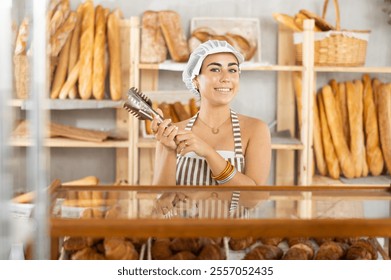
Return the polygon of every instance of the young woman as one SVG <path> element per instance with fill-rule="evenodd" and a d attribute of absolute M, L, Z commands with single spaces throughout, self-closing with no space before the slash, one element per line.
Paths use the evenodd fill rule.
<path fill-rule="evenodd" d="M 191 55 L 183 73 L 183 80 L 190 91 L 200 98 L 200 111 L 190 119 L 174 124 L 168 118 L 159 125 L 157 119 L 152 122 L 152 126 L 157 142 L 155 161 L 155 170 L 153 183 L 157 185 L 208 185 L 239 186 L 264 185 L 269 175 L 271 156 L 271 146 L 270 133 L 267 125 L 258 119 L 235 113 L 230 106 L 232 101 L 239 92 L 240 65 L 244 60 L 242 55 L 225 41 L 214 41 L 202 43 Z"/>

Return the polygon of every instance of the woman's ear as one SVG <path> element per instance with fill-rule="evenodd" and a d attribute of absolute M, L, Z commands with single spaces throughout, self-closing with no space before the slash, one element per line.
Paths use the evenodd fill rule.
<path fill-rule="evenodd" d="M 192 82 L 195 89 L 198 90 L 199 89 L 199 85 L 197 79 L 198 78 L 194 78 Z"/>

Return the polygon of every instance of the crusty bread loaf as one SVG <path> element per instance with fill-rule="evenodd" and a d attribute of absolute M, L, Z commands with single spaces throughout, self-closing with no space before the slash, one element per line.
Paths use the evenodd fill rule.
<path fill-rule="evenodd" d="M 371 174 L 375 176 L 380 175 L 383 170 L 384 166 L 384 162 L 382 152 L 380 146 L 379 132 L 377 116 L 377 112 L 374 101 L 373 96 L 373 91 L 372 87 L 371 80 L 368 74 L 364 74 L 363 77 L 363 81 L 364 89 L 363 93 L 364 103 L 364 123 L 366 151 L 366 160 Z"/>
<path fill-rule="evenodd" d="M 122 86 L 121 67 L 121 56 L 120 33 L 120 20 L 122 16 L 120 11 L 121 10 L 117 9 L 109 14 L 107 22 L 108 45 L 110 61 L 109 77 L 110 83 L 110 96 L 112 100 L 120 100 L 122 96 L 121 90 Z"/>
<path fill-rule="evenodd" d="M 190 115 L 193 116 L 199 111 L 196 100 L 194 99 L 196 98 L 191 98 L 190 100 L 189 98 L 189 103 Z"/>
<path fill-rule="evenodd" d="M 65 44 L 60 53 L 59 57 L 59 61 L 55 71 L 55 76 L 54 74 L 53 82 L 51 87 L 51 91 L 50 98 L 54 99 L 58 98 L 62 87 L 66 80 L 68 70 L 68 66 L 69 54 L 71 43 L 71 36 L 68 36 L 68 37 Z"/>
<path fill-rule="evenodd" d="M 162 111 L 163 115 L 163 119 L 164 118 L 166 119 L 171 118 L 170 107 L 170 106 L 167 102 L 163 102 L 159 104 L 158 108 Z"/>
<path fill-rule="evenodd" d="M 16 55 L 26 55 L 26 52 L 27 42 L 29 34 L 29 18 L 27 17 L 25 17 L 21 23 L 19 27 L 18 33 L 17 35 L 14 53 Z"/>
<path fill-rule="evenodd" d="M 383 153 L 384 158 L 388 172 L 391 173 L 391 83 L 381 85 L 379 90 L 378 97 L 378 112 L 379 126 L 381 146 Z"/>
<path fill-rule="evenodd" d="M 325 20 L 321 17 L 314 13 L 310 11 L 305 9 L 301 9 L 299 12 L 307 16 L 308 18 L 313 19 L 314 19 L 315 23 L 316 27 L 317 26 L 323 31 L 335 30 L 335 27 L 331 24 Z"/>
<path fill-rule="evenodd" d="M 363 106 L 362 89 L 362 85 L 361 81 L 355 80 L 354 82 L 346 81 L 347 99 L 349 118 L 351 140 L 350 149 L 352 156 L 355 172 L 355 177 L 359 177 L 362 176 L 363 166 L 363 149 L 364 145 L 363 122 Z"/>
<path fill-rule="evenodd" d="M 313 121 L 314 119 L 313 126 L 313 139 L 314 153 L 316 165 L 317 169 L 322 176 L 326 176 L 327 174 L 327 165 L 325 159 L 323 144 L 322 139 L 322 132 L 319 112 L 318 103 L 316 99 L 316 96 L 314 96 L 313 113 Z"/>
<path fill-rule="evenodd" d="M 219 245 L 212 243 L 211 243 L 203 246 L 197 258 L 199 260 L 222 260 L 226 259 L 226 257 L 222 249 Z"/>
<path fill-rule="evenodd" d="M 292 72 L 293 85 L 296 99 L 296 104 L 298 121 L 299 129 L 300 130 L 302 126 L 302 81 L 301 72 L 295 71 L 296 72 Z"/>
<path fill-rule="evenodd" d="M 197 252 L 201 249 L 202 245 L 199 238 L 175 238 L 171 240 L 170 247 L 171 250 L 176 252 L 183 251 L 190 251 L 194 253 L 199 253 Z"/>
<path fill-rule="evenodd" d="M 319 113 L 321 126 L 322 136 L 322 140 L 327 168 L 329 176 L 334 179 L 338 179 L 340 175 L 340 168 L 338 160 L 332 140 L 329 128 L 323 101 L 322 94 L 318 94 L 317 97 Z"/>
<path fill-rule="evenodd" d="M 339 84 L 338 82 L 338 90 L 336 95 L 336 99 L 337 105 L 340 109 L 343 128 L 343 130 L 345 141 L 348 145 L 350 148 L 350 137 L 349 118 L 347 106 L 346 91 L 346 87 L 344 82 L 340 82 Z"/>
<path fill-rule="evenodd" d="M 187 119 L 191 117 L 190 116 L 188 112 L 185 109 L 182 103 L 178 101 L 173 104 L 173 105 L 175 112 L 178 117 L 179 121 L 182 121 Z"/>
<path fill-rule="evenodd" d="M 160 63 L 164 61 L 167 57 L 167 48 L 160 25 L 158 12 L 156 11 L 147 10 L 143 13 L 142 17 L 141 28 L 141 44 L 140 63 Z"/>
<path fill-rule="evenodd" d="M 258 245 L 246 254 L 243 259 L 246 260 L 278 260 L 282 258 L 283 253 L 282 249 L 276 246 L 268 245 Z"/>
<path fill-rule="evenodd" d="M 173 260 L 196 260 L 197 258 L 197 256 L 193 253 L 189 251 L 182 251 L 175 254 L 168 259 Z"/>
<path fill-rule="evenodd" d="M 92 92 L 92 75 L 94 43 L 94 20 L 95 22 L 94 13 L 94 7 L 92 1 L 87 1 L 83 3 L 83 15 L 81 25 L 80 52 L 79 50 L 80 63 L 80 67 L 78 83 L 78 89 L 80 97 L 85 100 L 90 99 Z"/>
<path fill-rule="evenodd" d="M 242 250 L 243 250 L 249 247 L 257 241 L 252 237 L 250 235 L 249 237 L 243 238 L 230 238 L 229 242 L 228 243 L 230 248 L 235 251 Z"/>
<path fill-rule="evenodd" d="M 80 42 L 81 24 L 83 13 L 82 9 L 83 5 L 79 5 L 76 12 L 77 17 L 77 21 L 76 22 L 75 27 L 72 33 L 71 45 L 69 53 L 68 70 L 68 78 L 71 73 L 72 70 L 78 61 L 79 60 Z M 66 93 L 69 98 L 74 99 L 78 96 L 78 90 L 76 84 L 76 80 L 75 83 L 69 90 L 70 91 Z M 64 94 L 63 92 L 63 98 L 65 98 Z"/>
<path fill-rule="evenodd" d="M 59 96 L 60 99 L 65 99 L 68 95 L 70 92 L 72 87 L 74 87 L 79 77 L 80 66 L 80 62 L 79 60 L 68 75 L 67 79 L 63 85 L 60 91 Z"/>
<path fill-rule="evenodd" d="M 273 237 L 269 238 L 265 237 L 262 237 L 257 239 L 262 242 L 262 244 L 268 245 L 279 246 L 277 245 L 283 241 L 283 238 L 277 237 Z"/>
<path fill-rule="evenodd" d="M 61 26 L 57 29 L 53 36 L 50 39 L 50 52 L 51 56 L 56 57 L 57 57 L 66 42 L 67 38 L 69 37 L 75 26 L 77 19 L 77 17 L 76 12 L 72 11 Z"/>
<path fill-rule="evenodd" d="M 315 259 L 318 260 L 337 260 L 341 259 L 344 255 L 345 252 L 338 242 L 329 241 L 324 243 L 319 247 L 319 248 L 316 254 Z"/>
<path fill-rule="evenodd" d="M 171 249 L 170 248 L 170 240 L 167 238 L 158 238 L 160 239 L 156 239 L 152 244 L 151 249 L 151 255 L 153 260 L 161 260 L 170 259 L 173 255 L 173 253 Z"/>
<path fill-rule="evenodd" d="M 181 19 L 180 15 L 176 12 L 171 10 L 166 10 L 164 11 L 159 11 L 159 20 L 163 35 L 171 57 L 173 61 L 180 62 L 186 62 L 188 59 L 190 54 L 186 38 L 184 31 L 182 27 Z"/>
<path fill-rule="evenodd" d="M 382 83 L 378 78 L 374 78 L 372 80 L 372 84 L 373 92 L 374 102 L 377 109 L 378 107 L 378 103 L 377 99 L 379 90 Z"/>
<path fill-rule="evenodd" d="M 353 161 L 347 144 L 343 135 L 342 121 L 340 116 L 338 114 L 339 110 L 336 110 L 337 106 L 334 95 L 330 86 L 326 84 L 322 89 L 322 96 L 329 129 L 334 147 L 336 153 L 340 164 L 341 169 L 345 177 L 349 178 L 353 178 L 355 174 L 355 170 L 353 167 Z"/>
<path fill-rule="evenodd" d="M 105 63 L 106 47 L 106 23 L 108 14 L 104 8 L 99 4 L 95 9 L 95 31 L 94 44 L 93 67 L 93 85 L 92 89 L 93 97 L 98 100 L 104 99 L 105 87 L 106 67 Z"/>
<path fill-rule="evenodd" d="M 226 38 L 230 38 L 232 43 L 231 45 L 241 53 L 242 53 L 246 61 L 251 60 L 255 53 L 257 48 L 255 42 L 252 42 L 244 37 L 243 35 L 228 32 L 225 34 Z"/>
<path fill-rule="evenodd" d="M 303 31 L 304 29 L 304 20 L 310 19 L 309 17 L 304 14 L 300 12 L 297 12 L 294 17 L 294 21 L 298 27 L 299 26 Z M 314 27 L 314 31 L 317 32 L 322 31 L 315 23 Z"/>
<path fill-rule="evenodd" d="M 299 32 L 303 31 L 302 27 L 297 25 L 293 17 L 289 15 L 281 13 L 273 13 L 272 15 L 275 20 L 279 23 L 295 32 Z"/>

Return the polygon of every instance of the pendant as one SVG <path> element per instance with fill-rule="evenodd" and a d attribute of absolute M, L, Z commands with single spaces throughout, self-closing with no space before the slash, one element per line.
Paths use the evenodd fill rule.
<path fill-rule="evenodd" d="M 212 128 L 212 133 L 214 134 L 218 134 L 219 132 L 219 128 Z"/>

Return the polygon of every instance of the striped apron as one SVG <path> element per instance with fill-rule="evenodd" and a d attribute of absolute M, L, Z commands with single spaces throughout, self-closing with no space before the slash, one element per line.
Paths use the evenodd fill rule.
<path fill-rule="evenodd" d="M 176 185 L 194 186 L 199 185 L 203 186 L 214 185 L 218 185 L 217 181 L 212 178 L 210 169 L 205 159 L 196 155 L 193 151 L 182 156 L 179 154 L 177 155 L 176 174 Z M 231 109 L 231 118 L 234 143 L 234 152 L 232 153 L 224 151 L 216 151 L 228 161 L 235 166 L 238 172 L 242 172 L 244 169 L 244 160 L 241 137 L 239 122 L 236 112 Z M 232 194 L 229 210 L 231 214 L 237 207 L 239 202 L 240 192 L 235 190 Z M 198 116 L 197 112 L 189 121 L 184 130 L 190 131 L 192 128 Z"/>

